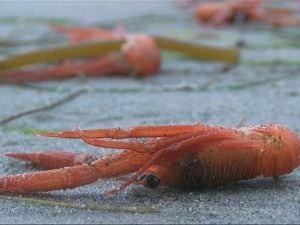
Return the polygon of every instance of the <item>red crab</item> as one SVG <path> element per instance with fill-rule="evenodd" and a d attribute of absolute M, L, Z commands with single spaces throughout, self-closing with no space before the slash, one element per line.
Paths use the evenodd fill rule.
<path fill-rule="evenodd" d="M 271 24 L 275 26 L 295 26 L 300 24 L 300 21 L 292 15 L 291 16 L 292 11 L 282 9 L 278 8 L 263 8 L 261 0 L 232 0 L 225 2 L 211 2 L 203 3 L 198 5 L 195 11 L 195 16 L 199 22 L 205 25 L 220 27 L 231 23 L 236 20 L 239 15 L 242 19 L 248 21 L 252 21 L 250 20 Z"/>
<path fill-rule="evenodd" d="M 31 162 L 50 170 L 38 172 L 0 177 L 0 192 L 10 192 L 23 193 L 43 191 L 48 191 L 73 188 L 95 182 L 100 179 L 105 179 L 123 176 L 133 173 L 118 189 L 108 192 L 111 193 L 121 190 L 134 183 L 138 183 L 151 188 L 162 186 L 186 188 L 197 188 L 205 186 L 210 187 L 236 181 L 254 178 L 258 176 L 275 177 L 290 173 L 300 165 L 300 140 L 298 135 L 293 131 L 278 124 L 264 125 L 236 128 L 229 128 L 197 124 L 195 125 L 172 125 L 134 127 L 128 130 L 118 129 L 77 130 L 52 133 L 43 133 L 42 136 L 66 138 L 80 138 L 90 145 L 123 150 L 120 154 L 107 155 L 100 158 L 89 155 L 78 155 L 68 152 L 7 153 L 7 156 Z M 155 138 L 145 143 L 141 142 L 118 141 L 109 139 L 117 139 L 146 138 Z"/>
<path fill-rule="evenodd" d="M 160 66 L 160 52 L 153 38 L 149 36 L 140 34 L 134 35 L 126 35 L 121 27 L 118 27 L 112 31 L 99 28 L 91 28 L 65 27 L 53 25 L 49 25 L 54 31 L 68 34 L 70 42 L 75 43 L 87 41 L 122 39 L 126 39 L 126 43 L 121 48 L 120 52 L 113 53 L 103 56 L 95 58 L 90 58 L 82 62 L 70 61 L 43 69 L 19 70 L 5 73 L 1 77 L 3 81 L 20 83 L 23 82 L 40 81 L 71 78 L 79 75 L 92 76 L 115 75 L 132 75 L 144 77 L 153 75 L 159 72 Z"/>

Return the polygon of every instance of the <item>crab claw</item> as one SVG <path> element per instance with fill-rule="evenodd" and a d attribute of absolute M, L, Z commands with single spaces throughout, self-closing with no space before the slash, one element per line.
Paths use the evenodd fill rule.
<path fill-rule="evenodd" d="M 92 183 L 96 181 L 101 177 L 97 169 L 87 164 L 83 164 L 76 166 L 59 169 L 31 173 L 15 175 L 0 177 L 0 192 L 5 192 L 26 193 L 44 191 L 60 190 L 65 189 L 70 189 Z"/>
<path fill-rule="evenodd" d="M 45 169 L 56 169 L 78 165 L 85 163 L 89 164 L 97 159 L 97 157 L 93 155 L 88 154 L 84 155 L 78 155 L 74 153 L 70 152 L 48 151 L 50 152 L 46 152 L 24 153 L 6 153 L 5 156 L 12 158 L 29 162 L 33 164 L 41 167 Z"/>
<path fill-rule="evenodd" d="M 0 192 L 24 193 L 37 192 L 60 190 L 70 189 L 89 184 L 97 181 L 101 179 L 119 177 L 135 171 L 143 165 L 152 155 L 138 153 L 128 151 L 130 152 L 124 152 L 120 154 L 107 155 L 94 161 L 89 163 L 85 160 L 82 164 L 58 169 L 54 169 L 38 172 L 20 174 L 0 177 Z M 8 156 L 32 162 L 36 156 L 34 153 L 9 153 Z M 52 157 L 52 161 L 55 157 L 59 160 L 63 161 L 64 156 L 68 155 L 72 158 L 73 156 L 68 153 L 57 154 L 57 151 L 52 155 L 48 152 Z M 126 185 L 132 183 L 131 179 L 130 182 L 126 182 Z M 125 188 L 124 184 L 120 190 Z M 45 155 L 41 154 L 46 159 Z M 54 164 L 50 165 L 53 168 Z M 49 164 L 45 163 L 44 166 Z"/>

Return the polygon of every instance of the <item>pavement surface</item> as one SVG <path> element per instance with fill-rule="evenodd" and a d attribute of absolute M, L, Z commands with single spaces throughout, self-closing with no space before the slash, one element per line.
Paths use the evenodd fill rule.
<path fill-rule="evenodd" d="M 156 124 L 193 124 L 198 123 L 236 127 L 242 117 L 246 118 L 245 125 L 268 123 L 280 123 L 300 133 L 300 75 L 299 28 L 274 29 L 268 25 L 252 24 L 218 30 L 201 28 L 194 20 L 190 11 L 177 8 L 175 2 L 163 1 L 90 1 L 62 2 L 55 1 L 31 2 L 9 1 L 0 3 L 0 57 L 3 58 L 12 54 L 63 43 L 64 37 L 52 33 L 47 26 L 48 21 L 64 24 L 112 27 L 119 21 L 123 21 L 128 32 L 136 32 L 165 35 L 197 42 L 227 47 L 233 46 L 239 41 L 243 41 L 246 45 L 242 50 L 242 59 L 240 64 L 224 72 L 226 65 L 215 62 L 201 62 L 181 57 L 174 54 L 164 53 L 162 70 L 157 76 L 145 79 L 125 78 L 101 78 L 97 79 L 77 78 L 61 82 L 48 82 L 36 84 L 0 86 L 0 119 L 5 119 L 13 114 L 46 105 L 80 89 L 87 89 L 86 93 L 54 109 L 22 117 L 0 126 L 0 146 L 1 154 L 13 151 L 71 150 L 80 153 L 107 154 L 113 151 L 89 146 L 81 141 L 37 137 L 31 130 L 60 130 L 75 129 L 78 124 L 82 128 L 100 128 L 119 127 L 126 128 L 137 125 Z M 139 186 L 131 186 L 116 196 L 110 198 L 102 193 L 120 184 L 120 180 L 101 181 L 79 188 L 26 196 L 0 196 L 0 224 L 25 223 L 77 224 L 84 223 L 129 223 L 134 224 L 149 223 L 252 223 L 300 223 L 300 170 L 294 172 L 281 178 L 277 184 L 270 178 L 259 178 L 217 188 L 194 191 L 184 191 L 173 189 L 150 190 Z M 0 157 L 0 174 L 5 175 L 38 170 L 28 164 Z"/>

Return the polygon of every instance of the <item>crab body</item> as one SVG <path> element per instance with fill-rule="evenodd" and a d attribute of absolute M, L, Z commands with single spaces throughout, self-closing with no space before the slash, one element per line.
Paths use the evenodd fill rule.
<path fill-rule="evenodd" d="M 267 125 L 239 128 L 228 128 L 216 126 L 197 125 L 154 126 L 134 127 L 128 130 L 116 129 L 104 129 L 76 131 L 68 131 L 56 133 L 42 133 L 43 136 L 66 138 L 81 138 L 87 143 L 94 146 L 117 149 L 123 149 L 122 153 L 103 156 L 99 158 L 91 155 L 78 155 L 68 152 L 7 153 L 7 156 L 30 162 L 50 170 L 18 175 L 5 176 L 0 178 L 0 192 L 29 192 L 46 191 L 73 188 L 91 183 L 101 179 L 108 179 L 133 174 L 118 189 L 108 192 L 111 193 L 122 190 L 131 184 L 138 183 L 151 188 L 162 186 L 185 188 L 195 188 L 221 185 L 231 182 L 250 179 L 260 176 L 271 177 L 277 177 L 291 172 L 300 165 L 300 143 L 298 135 L 289 129 L 279 125 Z M 122 141 L 118 139 L 142 138 L 151 138 L 147 143 Z M 106 140 L 111 137 L 116 140 Z"/>

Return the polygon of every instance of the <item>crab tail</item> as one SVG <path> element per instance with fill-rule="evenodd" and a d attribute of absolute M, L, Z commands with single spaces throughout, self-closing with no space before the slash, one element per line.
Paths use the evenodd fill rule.
<path fill-rule="evenodd" d="M 39 172 L 7 176 L 0 177 L 0 192 L 26 193 L 34 192 L 47 191 L 59 190 L 64 189 L 71 189 L 80 186 L 86 185 L 94 182 L 98 180 L 100 175 L 97 170 L 93 167 L 87 164 L 83 164 L 77 166 Z"/>
<path fill-rule="evenodd" d="M 39 166 L 45 169 L 56 169 L 78 165 L 85 163 L 89 163 L 98 159 L 94 156 L 89 154 L 83 155 L 79 155 L 72 152 L 60 151 L 47 151 L 45 152 L 23 153 L 6 153 L 5 156 L 20 160 L 26 161 L 38 166 Z"/>

